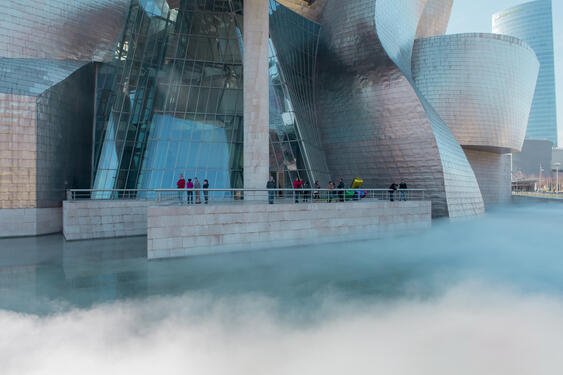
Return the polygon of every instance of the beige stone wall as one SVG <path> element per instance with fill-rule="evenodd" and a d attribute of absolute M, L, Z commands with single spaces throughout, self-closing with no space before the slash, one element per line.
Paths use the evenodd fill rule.
<path fill-rule="evenodd" d="M 122 237 L 144 235 L 146 234 L 146 217 L 147 207 L 155 202 L 138 200 L 90 200 L 86 201 L 63 201 L 63 233 L 66 240 L 78 240 L 89 239 Z"/>
<path fill-rule="evenodd" d="M 34 236 L 45 234 L 58 233 L 62 232 L 62 209 L 60 208 L 38 208 L 0 209 L 0 238 L 5 237 Z"/>
<path fill-rule="evenodd" d="M 265 188 L 269 175 L 269 93 L 268 54 L 269 24 L 268 1 L 262 0 L 244 0 L 244 7 L 244 130 L 244 182 L 245 188 Z"/>
<path fill-rule="evenodd" d="M 344 241 L 352 239 L 376 238 L 394 233 L 402 233 L 431 227 L 431 203 L 427 201 L 390 202 L 386 201 L 363 201 L 342 203 L 278 204 L 274 205 L 262 204 L 221 205 L 199 206 L 167 206 L 149 207 L 147 213 L 148 259 L 210 254 L 220 252 L 270 249 L 276 247 L 297 246 L 301 248 L 308 244 L 322 242 Z"/>
<path fill-rule="evenodd" d="M 0 209 L 11 208 L 31 208 L 36 207 L 36 162 L 37 154 L 36 131 L 36 98 L 27 96 L 0 93 Z"/>

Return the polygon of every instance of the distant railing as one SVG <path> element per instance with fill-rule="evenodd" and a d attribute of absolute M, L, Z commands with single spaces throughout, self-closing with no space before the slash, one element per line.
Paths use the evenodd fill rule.
<path fill-rule="evenodd" d="M 129 199 L 140 200 L 149 200 L 166 204 L 188 204 L 227 203 L 242 203 L 252 201 L 268 202 L 272 204 L 281 203 L 319 203 L 348 202 L 368 200 L 424 200 L 424 189 L 401 189 L 392 191 L 388 189 L 311 189 L 112 189 L 108 190 L 90 189 L 72 189 L 67 191 L 67 200 L 73 201 L 82 200 L 125 200 Z"/>
<path fill-rule="evenodd" d="M 513 190 L 512 195 L 519 196 L 534 197 L 538 198 L 557 199 L 563 199 L 563 192 L 530 192 L 518 191 L 514 191 Z"/>

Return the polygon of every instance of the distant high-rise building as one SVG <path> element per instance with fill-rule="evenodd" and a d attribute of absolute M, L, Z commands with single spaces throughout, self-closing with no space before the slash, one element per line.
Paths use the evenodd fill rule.
<path fill-rule="evenodd" d="M 533 139 L 546 139 L 557 145 L 556 87 L 555 85 L 552 10 L 551 0 L 537 0 L 522 4 L 494 14 L 492 20 L 492 29 L 494 33 L 511 35 L 523 40 L 529 44 L 535 52 L 540 62 L 540 70 L 528 125 L 526 138 Z"/>

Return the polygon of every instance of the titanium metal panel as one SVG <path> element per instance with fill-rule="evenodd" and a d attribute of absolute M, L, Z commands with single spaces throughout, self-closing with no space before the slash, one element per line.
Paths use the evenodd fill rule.
<path fill-rule="evenodd" d="M 0 56 L 8 58 L 61 59 L 87 61 L 107 61 L 112 57 L 115 44 L 120 39 L 130 0 L 20 0 L 18 1 L 5 1 L 0 8 Z"/>
<path fill-rule="evenodd" d="M 42 59 L 18 59 L 0 58 L 0 92 L 19 95 L 33 96 L 37 96 L 65 79 L 75 71 L 88 63 L 86 62 L 64 60 Z"/>
<path fill-rule="evenodd" d="M 413 51 L 412 70 L 415 85 L 447 124 L 462 146 L 500 153 L 508 153 L 521 150 L 525 135 L 538 72 L 539 64 L 533 50 L 520 40 L 509 36 L 489 34 L 459 34 L 441 36 L 416 40 Z"/>
<path fill-rule="evenodd" d="M 535 52 L 540 62 L 540 70 L 527 130 L 526 138 L 537 139 L 546 139 L 557 145 L 558 140 L 557 131 L 556 96 L 554 61 L 553 21 L 551 0 L 538 0 L 524 3 L 494 14 L 492 18 L 493 25 L 492 29 L 493 33 L 510 35 L 521 39 L 530 45 Z"/>
<path fill-rule="evenodd" d="M 342 177 L 348 180 L 354 177 L 362 177 L 368 186 L 386 188 L 393 182 L 406 179 L 410 188 L 425 188 L 433 204 L 433 215 L 454 217 L 479 214 L 485 209 L 475 176 L 463 151 L 448 127 L 414 86 L 411 77 L 411 54 L 420 21 L 428 2 L 414 0 L 356 0 L 328 3 L 321 19 L 322 30 L 319 63 L 319 102 L 320 126 L 329 168 L 334 178 Z"/>
<path fill-rule="evenodd" d="M 505 204 L 510 203 L 512 198 L 511 169 L 511 154 L 500 154 L 492 152 L 481 151 L 464 148 L 465 153 L 475 173 L 486 207 L 494 205 Z"/>
<path fill-rule="evenodd" d="M 94 93 L 95 71 L 94 64 L 90 63 L 71 74 L 69 77 L 46 90 L 37 97 L 37 156 L 36 186 L 37 208 L 59 207 L 65 198 L 65 189 L 72 188 L 81 188 L 89 186 L 90 181 L 92 136 L 92 121 L 94 110 Z"/>
<path fill-rule="evenodd" d="M 422 17 L 419 22 L 416 39 L 442 35 L 446 33 L 450 17 L 453 4 L 453 0 L 434 0 L 432 1 L 428 1 L 423 12 Z"/>
<path fill-rule="evenodd" d="M 60 206 L 66 188 L 85 187 L 89 184 L 93 106 L 94 76 L 93 66 L 89 63 L 76 71 L 76 66 L 84 63 L 74 62 L 59 62 L 24 59 L 16 73 L 28 73 L 33 78 L 37 78 L 36 85 L 29 85 L 25 79 L 10 89 L 16 92 L 25 92 L 29 95 L 6 93 L 0 93 L 0 122 L 4 128 L 0 133 L 0 208 L 21 208 L 54 207 Z M 12 59 L 1 59 L 10 61 L 11 65 L 16 63 Z"/>

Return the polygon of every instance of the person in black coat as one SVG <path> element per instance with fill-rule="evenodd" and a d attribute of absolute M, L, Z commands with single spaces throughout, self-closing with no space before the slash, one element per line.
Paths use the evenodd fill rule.
<path fill-rule="evenodd" d="M 394 194 L 397 189 L 397 185 L 396 183 L 392 183 L 389 188 L 389 193 L 390 201 L 394 201 Z"/>
<path fill-rule="evenodd" d="M 311 190 L 310 192 L 311 187 L 309 181 L 305 181 L 303 188 L 304 189 L 303 196 L 303 202 L 309 202 L 310 200 L 311 194 Z"/>
<path fill-rule="evenodd" d="M 403 179 L 399 185 L 400 192 L 399 190 L 399 198 L 400 202 L 402 200 L 407 201 L 407 190 L 406 192 L 407 188 L 408 190 L 406 182 Z"/>
<path fill-rule="evenodd" d="M 275 189 L 276 187 L 274 180 L 274 179 L 271 175 L 270 178 L 266 185 L 266 188 L 269 189 Z M 274 196 L 275 192 L 273 190 L 270 190 L 269 192 L 268 190 L 269 204 L 274 204 Z"/>
<path fill-rule="evenodd" d="M 339 183 L 337 187 L 339 189 L 344 189 L 345 187 L 342 177 L 341 179 L 340 177 L 339 182 Z M 339 193 L 338 194 L 341 202 L 345 201 L 344 200 L 344 191 L 342 190 L 337 192 Z"/>

